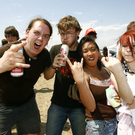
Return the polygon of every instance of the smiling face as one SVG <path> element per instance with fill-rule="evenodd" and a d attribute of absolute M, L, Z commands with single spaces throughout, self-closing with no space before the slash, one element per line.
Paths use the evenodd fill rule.
<path fill-rule="evenodd" d="M 85 65 L 92 66 L 90 67 L 97 66 L 97 62 L 99 57 L 99 53 L 95 45 L 91 42 L 87 42 L 83 44 L 82 48 L 82 52 L 85 63 Z"/>
<path fill-rule="evenodd" d="M 29 30 L 28 28 L 26 31 L 26 40 L 27 44 L 24 47 L 26 52 L 31 58 L 35 58 L 45 47 L 47 45 L 50 38 L 50 30 L 48 26 L 42 22 L 40 21 L 36 21 L 33 25 L 31 29 Z"/>

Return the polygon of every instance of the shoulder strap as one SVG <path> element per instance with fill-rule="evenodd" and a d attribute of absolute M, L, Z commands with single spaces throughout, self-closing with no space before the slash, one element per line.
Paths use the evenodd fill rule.
<path fill-rule="evenodd" d="M 110 75 L 110 74 L 105 67 L 103 67 L 108 74 Z"/>
<path fill-rule="evenodd" d="M 87 78 L 91 79 L 91 78 L 85 71 L 84 73 L 89 77 Z"/>

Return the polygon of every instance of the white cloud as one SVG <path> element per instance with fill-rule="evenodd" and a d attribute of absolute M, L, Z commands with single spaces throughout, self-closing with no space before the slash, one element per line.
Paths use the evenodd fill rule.
<path fill-rule="evenodd" d="M 19 19 L 21 20 L 15 20 L 18 22 L 22 22 L 24 20 Z"/>
<path fill-rule="evenodd" d="M 76 11 L 73 13 L 81 15 L 83 13 L 81 12 Z"/>

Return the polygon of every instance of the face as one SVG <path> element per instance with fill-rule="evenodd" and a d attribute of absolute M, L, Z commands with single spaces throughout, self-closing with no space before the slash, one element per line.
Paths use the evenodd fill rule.
<path fill-rule="evenodd" d="M 127 44 L 121 46 L 121 50 L 122 56 L 126 62 L 130 62 L 135 61 L 135 53 L 132 55 L 132 52 Z M 135 52 L 135 45 L 132 45 L 133 51 Z"/>
<path fill-rule="evenodd" d="M 85 63 L 85 65 L 88 65 L 94 67 L 92 66 L 97 66 L 97 62 L 99 57 L 99 53 L 95 45 L 91 42 L 87 42 L 83 44 L 82 49 L 83 56 Z"/>
<path fill-rule="evenodd" d="M 15 36 L 10 35 L 6 35 L 6 40 L 7 38 L 8 42 L 12 42 L 17 41 L 17 37 Z"/>
<path fill-rule="evenodd" d="M 37 56 L 45 47 L 47 45 L 50 38 L 50 30 L 48 26 L 42 22 L 40 21 L 36 21 L 33 25 L 31 29 L 29 31 L 27 28 L 26 33 L 26 40 L 27 44 L 25 45 L 25 49 L 28 55 L 33 58 Z"/>
<path fill-rule="evenodd" d="M 96 39 L 95 35 L 91 34 L 88 34 L 88 36 L 92 38 L 94 41 Z"/>
<path fill-rule="evenodd" d="M 78 36 L 79 36 L 80 32 L 81 31 L 77 31 L 73 28 L 71 28 L 66 31 L 61 30 L 60 32 L 61 40 L 63 44 L 67 44 L 69 47 L 69 48 L 76 44 Z"/>

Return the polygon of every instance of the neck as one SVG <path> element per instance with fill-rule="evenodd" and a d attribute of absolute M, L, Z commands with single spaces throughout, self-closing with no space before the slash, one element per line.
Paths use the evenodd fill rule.
<path fill-rule="evenodd" d="M 128 67 L 131 71 L 135 72 L 135 61 L 128 63 L 127 64 Z"/>
<path fill-rule="evenodd" d="M 26 45 L 24 47 L 25 51 L 29 57 L 33 59 L 37 59 L 37 56 L 33 56 L 27 48 Z"/>
<path fill-rule="evenodd" d="M 69 46 L 69 50 L 72 51 L 76 51 L 78 46 L 78 41 L 73 44 Z"/>
<path fill-rule="evenodd" d="M 87 73 L 92 72 L 96 72 L 100 70 L 98 68 L 97 65 L 93 66 L 90 66 L 85 64 L 84 69 L 84 71 L 89 72 Z"/>

